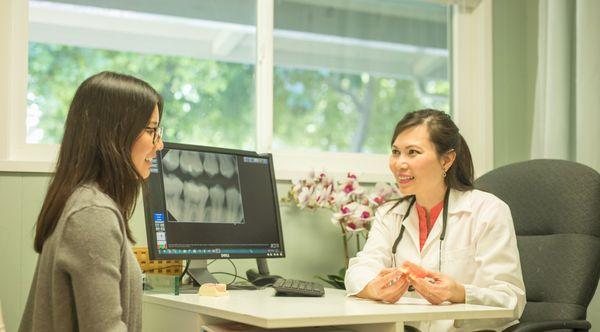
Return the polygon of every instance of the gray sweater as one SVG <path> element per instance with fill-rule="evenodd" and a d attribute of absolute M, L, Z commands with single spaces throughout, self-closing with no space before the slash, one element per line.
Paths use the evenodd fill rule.
<path fill-rule="evenodd" d="M 141 331 L 141 308 L 142 286 L 141 272 L 126 236 L 123 218 L 114 201 L 93 185 L 85 185 L 76 190 L 69 199 L 54 232 L 46 241 L 39 256 L 31 288 L 19 331 Z"/>

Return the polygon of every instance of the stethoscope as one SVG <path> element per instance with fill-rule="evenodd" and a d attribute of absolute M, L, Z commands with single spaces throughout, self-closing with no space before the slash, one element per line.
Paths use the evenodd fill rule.
<path fill-rule="evenodd" d="M 439 247 L 438 264 L 438 269 L 440 273 L 441 271 L 442 244 L 445 237 L 447 223 L 448 205 L 450 189 L 449 187 L 446 191 L 444 198 L 444 202 L 442 216 L 442 231 L 440 235 Z M 392 247 L 392 267 L 396 267 L 396 263 L 395 256 L 398 244 L 402 240 L 405 229 L 404 222 L 408 217 L 413 206 L 416 200 L 415 195 L 411 200 L 404 216 L 403 215 L 401 230 Z"/>

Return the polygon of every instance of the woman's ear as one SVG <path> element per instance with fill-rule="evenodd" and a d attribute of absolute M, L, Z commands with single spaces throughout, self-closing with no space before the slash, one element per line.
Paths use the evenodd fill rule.
<path fill-rule="evenodd" d="M 456 153 L 454 149 L 451 149 L 451 150 L 447 152 L 443 155 L 441 159 L 442 163 L 442 167 L 445 173 L 446 172 L 450 169 L 456 158 Z"/>

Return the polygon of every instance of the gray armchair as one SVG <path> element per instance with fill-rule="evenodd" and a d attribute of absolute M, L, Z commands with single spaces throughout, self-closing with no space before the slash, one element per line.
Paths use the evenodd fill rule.
<path fill-rule="evenodd" d="M 475 187 L 494 194 L 507 203 L 511 210 L 514 222 L 526 290 L 527 303 L 519 324 L 511 327 L 505 331 L 536 331 L 563 330 L 586 331 L 591 329 L 591 325 L 586 319 L 587 308 L 596 290 L 600 274 L 600 174 L 591 168 L 574 162 L 559 160 L 533 160 L 516 163 L 495 169 L 475 180 Z"/>

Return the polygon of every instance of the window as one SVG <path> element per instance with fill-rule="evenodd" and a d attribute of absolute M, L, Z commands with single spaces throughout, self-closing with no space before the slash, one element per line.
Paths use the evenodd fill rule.
<path fill-rule="evenodd" d="M 274 57 L 275 62 L 274 85 L 274 149 L 280 149 L 389 154 L 390 137 L 396 122 L 407 112 L 422 108 L 436 108 L 449 111 L 449 95 L 448 6 L 420 1 L 381 0 L 377 1 L 354 0 L 326 2 L 275 0 Z"/>
<path fill-rule="evenodd" d="M 338 1 L 286 0 L 249 1 L 245 0 L 207 1 L 177 0 L 166 5 L 156 1 L 131 3 L 112 0 L 68 0 L 34 1 L 29 2 L 29 38 L 27 112 L 12 111 L 17 122 L 26 123 L 21 146 L 31 150 L 23 158 L 46 161 L 54 160 L 69 102 L 81 79 L 102 70 L 114 70 L 131 74 L 147 80 L 165 97 L 165 140 L 247 149 L 269 150 L 273 151 L 278 178 L 288 178 L 311 169 L 377 175 L 369 179 L 388 178 L 386 162 L 393 125 L 408 111 L 424 107 L 435 107 L 450 112 L 450 5 L 417 0 Z M 255 60 L 257 51 L 273 54 L 273 111 L 254 106 L 262 95 L 256 81 L 256 74 L 261 64 Z M 257 48 L 257 13 L 270 8 L 274 11 L 273 28 L 266 30 L 273 41 L 263 49 Z"/>
<path fill-rule="evenodd" d="M 255 10 L 253 1 L 245 1 L 243 6 L 236 8 L 238 17 L 223 17 L 218 14 L 231 9 L 233 2 L 209 1 L 199 2 L 180 1 L 183 6 L 164 6 L 151 2 L 143 3 L 132 10 L 127 4 L 104 0 L 86 1 L 61 1 L 48 2 L 30 1 L 29 81 L 27 99 L 27 144 L 59 144 L 68 108 L 76 87 L 87 77 L 105 69 L 133 75 L 149 82 L 165 98 L 164 127 L 166 140 L 189 143 L 248 149 L 255 149 L 254 75 L 255 33 Z"/>

